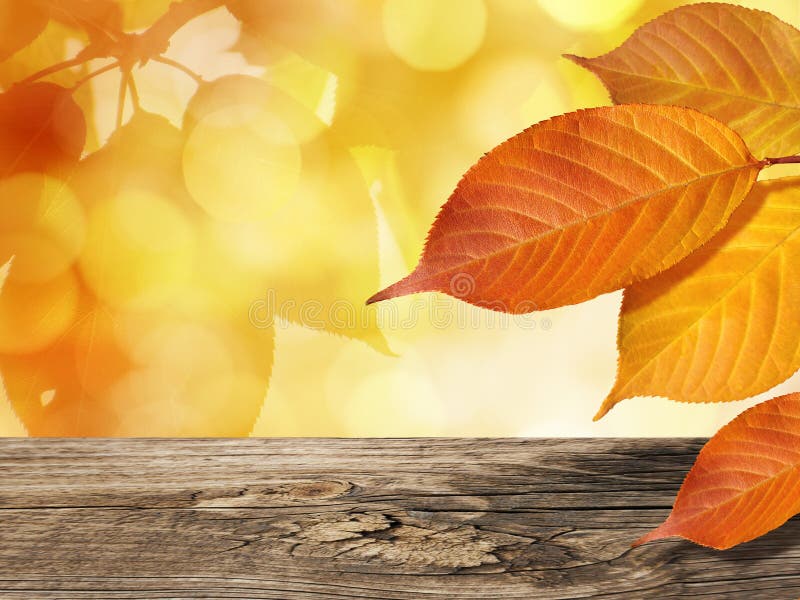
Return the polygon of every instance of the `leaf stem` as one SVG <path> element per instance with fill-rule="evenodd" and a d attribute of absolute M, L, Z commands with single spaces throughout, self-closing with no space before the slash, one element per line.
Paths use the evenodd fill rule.
<path fill-rule="evenodd" d="M 155 56 L 152 60 L 172 67 L 182 72 L 194 80 L 198 84 L 204 83 L 203 77 L 185 65 L 179 62 L 164 56 Z"/>
<path fill-rule="evenodd" d="M 107 72 L 119 67 L 119 61 L 107 65 L 92 72 L 88 74 L 73 85 L 71 89 L 74 91 L 78 89 L 85 84 L 94 78 Z"/>
<path fill-rule="evenodd" d="M 128 89 L 128 84 L 130 76 L 130 71 L 124 70 L 121 74 L 118 98 L 117 111 L 116 128 L 118 129 L 123 125 L 125 102 Z"/>
<path fill-rule="evenodd" d="M 790 156 L 773 158 L 767 158 L 763 159 L 764 166 L 768 167 L 775 164 L 800 164 L 800 155 L 794 155 Z"/>
<path fill-rule="evenodd" d="M 135 113 L 141 110 L 140 100 L 137 86 L 135 80 L 132 73 L 129 73 L 128 80 L 128 86 L 133 106 Z"/>
<path fill-rule="evenodd" d="M 25 85 L 36 81 L 47 76 L 73 67 L 82 65 L 93 57 L 84 52 L 81 52 L 74 58 L 52 65 L 37 72 L 19 81 L 14 85 Z"/>
<path fill-rule="evenodd" d="M 182 0 L 172 2 L 166 12 L 141 34 L 126 34 L 121 32 L 101 31 L 108 39 L 99 40 L 90 38 L 90 44 L 73 58 L 47 67 L 17 82 L 16 85 L 31 83 L 55 73 L 80 65 L 97 58 L 114 58 L 125 67 L 132 66 L 134 62 L 144 63 L 148 60 L 161 56 L 168 48 L 172 36 L 190 21 L 225 4 L 224 0 Z M 197 75 L 184 68 L 182 70 L 200 82 Z M 88 26 L 92 24 L 81 20 L 82 25 Z M 171 66 L 182 68 L 177 63 Z M 92 26 L 90 33 L 96 29 Z"/>

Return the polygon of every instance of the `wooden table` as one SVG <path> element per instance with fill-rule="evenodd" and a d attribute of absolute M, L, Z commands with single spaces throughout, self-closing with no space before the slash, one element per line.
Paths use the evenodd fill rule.
<path fill-rule="evenodd" d="M 420 439 L 398 440 L 246 439 L 234 440 L 0 440 L 0 598 L 86 598 L 391 599 L 707 598 L 778 599 L 800 597 L 800 519 L 758 540 L 722 554 L 681 540 L 660 542 L 632 550 L 629 543 L 661 521 L 703 441 L 687 439 L 528 439 Z"/>

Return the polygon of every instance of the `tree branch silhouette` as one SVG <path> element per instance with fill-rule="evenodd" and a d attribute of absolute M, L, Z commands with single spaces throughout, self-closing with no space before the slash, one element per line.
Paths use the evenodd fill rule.
<path fill-rule="evenodd" d="M 152 60 L 167 65 L 188 75 L 198 83 L 204 82 L 201 76 L 176 60 L 163 56 L 169 48 L 172 37 L 189 22 L 202 15 L 224 5 L 224 0 L 183 0 L 172 3 L 166 12 L 142 33 L 111 32 L 104 30 L 102 36 L 97 36 L 98 28 L 96 24 L 76 18 L 71 19 L 89 35 L 89 44 L 74 57 L 42 69 L 19 81 L 14 85 L 26 85 L 64 70 L 83 65 L 92 60 L 107 58 L 115 58 L 115 62 L 90 73 L 75 83 L 71 89 L 76 90 L 93 78 L 116 68 L 122 71 L 118 104 L 117 124 L 121 124 L 126 92 L 130 90 L 134 106 L 138 107 L 138 96 L 132 71 L 137 64 L 141 66 Z"/>

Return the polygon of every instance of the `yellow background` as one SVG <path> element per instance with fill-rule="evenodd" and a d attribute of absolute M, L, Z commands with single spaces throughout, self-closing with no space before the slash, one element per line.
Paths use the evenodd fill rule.
<path fill-rule="evenodd" d="M 213 261 L 237 260 L 285 263 L 292 285 L 276 301 L 344 301 L 350 309 L 379 319 L 386 347 L 370 326 L 345 328 L 341 335 L 297 324 L 297 316 L 275 321 L 274 362 L 267 394 L 251 435 L 261 436 L 707 436 L 752 402 L 697 406 L 650 398 L 624 401 L 598 424 L 590 419 L 613 383 L 616 362 L 615 333 L 621 293 L 609 294 L 584 304 L 534 314 L 521 324 L 432 293 L 366 308 L 360 305 L 368 295 L 408 274 L 421 250 L 427 228 L 463 173 L 486 151 L 529 125 L 556 114 L 609 103 L 602 84 L 560 54 L 595 56 L 615 48 L 641 24 L 682 3 L 673 1 L 491 0 L 318 0 L 290 3 L 255 41 L 243 36 L 240 22 L 222 7 L 195 20 L 176 35 L 168 54 L 209 80 L 228 74 L 248 74 L 276 87 L 308 112 L 293 124 L 279 111 L 258 113 L 258 135 L 251 128 L 232 138 L 245 107 L 236 105 L 202 121 L 189 138 L 182 159 L 188 192 L 209 217 L 207 225 L 181 223 L 157 198 L 121 199 L 114 211 L 133 204 L 144 228 L 156 223 L 173 244 L 155 276 L 162 288 L 183 284 L 182 236 L 194 239 L 200 227 L 212 227 L 221 245 Z M 143 107 L 179 125 L 197 85 L 185 75 L 156 63 L 134 72 Z M 162 425 L 171 419 L 167 406 L 150 404 L 146 396 L 155 384 L 131 387 L 116 435 L 181 434 Z M 119 74 L 110 73 L 91 81 L 97 148 L 115 129 Z M 126 2 L 126 17 L 131 28 L 146 26 L 169 2 Z M 800 1 L 738 2 L 767 11 L 800 26 Z M 354 179 L 336 187 L 329 182 L 346 156 L 352 163 L 367 204 L 350 193 Z M 0 434 L 26 435 L 11 401 L 0 399 Z M 85 277 L 106 270 L 107 249 L 83 249 L 81 264 Z M 322 186 L 314 212 L 279 213 L 313 186 Z M 259 301 L 269 291 L 235 279 L 220 293 Z M 131 294 L 129 279 L 104 276 L 99 287 L 112 300 Z M 181 345 L 172 337 L 176 352 L 201 363 L 209 348 L 191 337 Z M 360 274 L 352 259 L 374 260 L 377 272 Z M 307 159 L 309 148 L 327 152 L 325 160 Z M 796 377 L 779 387 L 785 391 L 798 389 Z M 104 224 L 115 216 L 103 213 L 92 216 Z M 80 40 L 68 41 L 63 52 L 79 47 Z"/>

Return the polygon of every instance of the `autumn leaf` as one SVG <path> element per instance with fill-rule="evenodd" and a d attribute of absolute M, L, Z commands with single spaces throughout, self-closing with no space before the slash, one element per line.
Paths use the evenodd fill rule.
<path fill-rule="evenodd" d="M 152 24 L 155 20 L 166 12 L 173 0 L 117 0 L 123 13 L 123 28 L 127 31 L 133 31 Z"/>
<path fill-rule="evenodd" d="M 49 19 L 48 11 L 43 7 L 32 3 L 22 2 L 18 0 L 1 0 L 0 5 L 0 61 L 4 60 L 33 41 L 45 28 Z"/>
<path fill-rule="evenodd" d="M 357 146 L 351 148 L 351 153 L 361 172 L 371 198 L 382 210 L 403 255 L 406 268 L 410 267 L 416 262 L 418 255 L 417 245 L 423 232 L 418 232 L 417 219 L 409 207 L 408 198 L 403 187 L 396 159 L 395 153 L 385 147 L 369 146 Z"/>
<path fill-rule="evenodd" d="M 185 190 L 180 174 L 184 135 L 164 117 L 139 109 L 128 123 L 113 133 L 104 146 L 84 159 L 69 184 L 79 191 L 85 202 L 92 205 L 96 200 L 114 195 L 124 188 L 164 192 L 186 208 L 193 205 Z"/>
<path fill-rule="evenodd" d="M 80 259 L 82 277 L 99 298 L 115 306 L 155 309 L 160 306 L 174 306 L 178 300 L 194 301 L 198 297 L 185 291 L 193 277 L 200 245 L 192 225 L 200 214 L 186 192 L 180 172 L 183 135 L 163 117 L 139 111 L 128 124 L 119 129 L 102 149 L 86 157 L 80 164 L 69 184 L 80 199 L 86 211 L 86 233 Z"/>
<path fill-rule="evenodd" d="M 201 85 L 188 106 L 182 127 L 187 139 L 183 163 L 184 178 L 192 198 L 211 216 L 216 258 L 223 272 L 238 264 L 246 265 L 251 285 L 234 287 L 250 290 L 257 283 L 261 288 L 251 299 L 262 306 L 259 310 L 265 322 L 276 318 L 366 342 L 381 352 L 390 353 L 373 311 L 361 311 L 364 297 L 378 285 L 377 224 L 374 208 L 356 164 L 348 149 L 329 137 L 318 116 L 283 91 L 260 79 L 244 76 L 229 76 Z M 263 248 L 257 256 L 252 256 L 252 247 Z"/>
<path fill-rule="evenodd" d="M 247 282 L 234 263 L 221 264 L 203 212 L 186 193 L 180 169 L 185 135 L 162 117 L 140 111 L 100 149 L 79 162 L 68 182 L 39 174 L 21 173 L 0 181 L 0 251 L 15 255 L 4 289 L 0 293 L 0 365 L 9 401 L 32 435 L 247 435 L 259 415 L 271 373 L 274 344 L 273 328 L 255 326 L 249 319 L 249 305 L 262 294 L 253 282 Z"/>
<path fill-rule="evenodd" d="M 779 526 L 800 511 L 800 496 L 796 493 L 800 480 L 800 394 L 794 393 L 765 401 L 742 413 L 724 427 L 705 445 L 679 491 L 672 512 L 662 525 L 635 542 L 633 546 L 668 537 L 679 536 L 700 544 L 718 549 L 727 549 L 760 536 Z"/>
<path fill-rule="evenodd" d="M 266 112 L 279 119 L 289 131 L 294 141 L 308 141 L 320 134 L 322 123 L 317 115 L 281 90 L 263 79 L 245 75 L 227 75 L 199 86 L 195 95 L 191 98 L 184 114 L 183 131 L 189 136 L 194 130 L 199 122 L 220 111 L 236 109 L 242 112 L 241 120 L 257 119 L 261 113 Z"/>
<path fill-rule="evenodd" d="M 32 436 L 114 436 L 137 435 L 194 436 L 244 436 L 251 430 L 261 410 L 272 366 L 273 330 L 254 328 L 243 316 L 242 320 L 203 318 L 177 311 L 135 312 L 121 310 L 97 300 L 90 290 L 80 289 L 76 306 L 74 297 L 63 293 L 60 284 L 34 288 L 17 285 L 0 293 L 0 343 L 15 339 L 27 341 L 19 353 L 4 345 L 0 354 L 0 368 L 10 404 Z M 44 342 L 32 350 L 29 342 Z M 18 335 L 22 329 L 28 327 L 26 335 Z M 44 316 L 47 320 L 33 327 Z M 27 288 L 32 293 L 21 297 Z"/>
<path fill-rule="evenodd" d="M 87 435 L 102 436 L 113 435 L 118 431 L 121 411 L 108 400 L 108 390 L 132 368 L 132 363 L 118 343 L 117 323 L 108 308 L 98 304 L 88 289 L 81 286 L 71 270 L 71 287 L 61 283 L 38 284 L 27 300 L 5 289 L 0 294 L 0 306 L 8 306 L 8 312 L 0 310 L 0 323 L 12 322 L 13 315 L 23 311 L 31 320 L 52 314 L 59 315 L 58 327 L 49 326 L 53 334 L 35 349 L 19 352 L 5 345 L 0 353 L 0 370 L 8 400 L 32 436 L 76 436 Z M 142 423 L 142 431 L 147 431 L 148 423 Z M 61 288 L 68 290 L 68 295 Z M 50 289 L 54 290 L 43 296 Z"/>
<path fill-rule="evenodd" d="M 627 105 L 578 111 L 539 123 L 495 148 L 468 171 L 434 222 L 419 265 L 410 276 L 368 299 L 369 303 L 420 291 L 440 291 L 478 305 L 516 313 L 556 307 L 580 302 L 648 277 L 678 262 L 720 230 L 750 189 L 762 165 L 752 157 L 738 135 L 714 119 L 689 109 L 643 105 Z"/>
<path fill-rule="evenodd" d="M 85 31 L 92 43 L 108 43 L 118 38 L 123 29 L 123 13 L 120 4 L 113 0 L 37 0 L 49 9 L 52 18 L 70 27 Z"/>
<path fill-rule="evenodd" d="M 53 21 L 49 21 L 43 31 L 27 45 L 19 49 L 0 63 L 0 84 L 3 90 L 8 90 L 14 85 L 41 71 L 66 60 L 66 49 L 67 41 L 70 37 L 74 37 L 74 32 L 69 28 Z M 62 70 L 48 77 L 48 81 L 67 87 L 75 81 L 75 73 L 69 70 Z"/>
<path fill-rule="evenodd" d="M 254 327 L 245 311 L 239 318 L 205 317 L 180 309 L 138 313 L 124 312 L 115 315 L 125 353 L 134 364 L 102 397 L 104 409 L 115 416 L 104 427 L 120 436 L 141 435 L 145 431 L 150 435 L 239 437 L 248 435 L 259 416 L 266 397 L 273 364 L 274 329 Z M 186 292 L 203 295 L 203 288 L 198 285 Z M 103 427 L 104 421 L 99 419 L 94 422 Z"/>
<path fill-rule="evenodd" d="M 71 324 L 78 306 L 79 284 L 74 272 L 69 270 L 45 282 L 14 281 L 9 275 L 0 291 L 0 354 L 28 354 L 42 350 L 54 342 Z"/>
<path fill-rule="evenodd" d="M 305 58 L 326 69 L 342 74 L 349 71 L 348 66 L 352 59 L 348 57 L 345 48 L 360 41 L 358 16 L 360 12 L 352 7 L 343 8 L 334 3 L 320 2 L 316 0 L 297 0 L 293 2 L 266 2 L 262 0 L 225 0 L 228 10 L 243 24 L 243 38 L 240 42 L 240 47 L 252 62 L 258 63 L 264 58 L 290 48 Z"/>
<path fill-rule="evenodd" d="M 626 289 L 621 312 L 618 343 L 620 356 L 616 383 L 596 417 L 600 418 L 622 399 L 637 396 L 663 396 L 683 402 L 717 402 L 743 399 L 768 390 L 791 376 L 800 366 L 800 323 L 792 311 L 800 302 L 800 288 L 794 283 L 800 279 L 800 178 L 791 178 L 757 183 L 725 230 L 688 258 L 669 270 L 651 279 L 637 283 Z"/>
<path fill-rule="evenodd" d="M 32 0 L 25 8 L 14 4 L 19 24 L 0 44 L 11 56 L 0 67 L 0 197 L 0 258 L 14 258 L 0 295 L 0 370 L 10 407 L 32 435 L 247 435 L 260 413 L 271 373 L 274 345 L 273 319 L 296 322 L 364 341 L 388 353 L 373 311 L 355 311 L 378 282 L 376 214 L 348 145 L 330 132 L 337 108 L 338 75 L 284 48 L 263 79 L 236 76 L 209 83 L 180 61 L 178 43 L 171 59 L 161 55 L 174 33 L 189 21 L 224 4 L 223 0 Z M 181 130 L 141 107 L 153 105 L 146 85 L 136 86 L 139 71 L 149 60 L 177 72 L 186 88 L 200 83 Z M 264 323 L 253 320 L 252 305 L 278 289 L 275 310 Z M 104 97 L 105 73 L 130 69 L 113 98 Z M 106 143 L 97 132 L 116 108 L 118 127 Z M 101 65 L 93 59 L 119 60 Z M 133 117 L 122 127 L 131 106 Z"/>
<path fill-rule="evenodd" d="M 108 427 L 119 436 L 144 430 L 163 435 L 247 435 L 258 416 L 266 394 L 273 361 L 274 335 L 272 327 L 259 327 L 249 321 L 249 305 L 263 294 L 262 281 L 248 280 L 237 263 L 221 261 L 208 218 L 187 193 L 181 171 L 186 135 L 162 117 L 139 110 L 129 123 L 115 133 L 104 148 L 83 160 L 73 183 L 88 209 L 87 239 L 80 262 L 81 273 L 122 332 L 110 337 L 124 340 L 123 350 L 134 365 L 98 396 L 100 408 L 115 414 Z M 97 355 L 96 370 L 104 366 L 102 355 Z"/>
<path fill-rule="evenodd" d="M 3 382 L 3 376 L 0 372 L 0 436 L 23 437 L 27 436 L 28 432 L 8 398 L 7 391 Z M 7 279 L 13 259 L 8 261 L 0 267 L 0 293 L 1 293 Z"/>
<path fill-rule="evenodd" d="M 228 8 L 239 20 L 248 25 L 261 28 L 276 27 L 281 24 L 291 23 L 305 13 L 309 18 L 322 21 L 319 10 L 315 10 L 314 0 L 301 0 L 296 3 L 289 4 L 280 2 L 264 2 L 260 0 L 226 0 L 225 4 Z M 299 31 L 296 35 L 301 35 L 305 32 Z"/>
<path fill-rule="evenodd" d="M 62 180 L 32 172 L 26 172 L 0 179 L 0 262 L 5 263 L 13 258 L 14 267 L 10 275 L 11 280 L 31 283 L 48 281 L 68 270 L 79 255 L 85 236 L 85 221 L 83 208 L 74 194 Z"/>
<path fill-rule="evenodd" d="M 692 107 L 717 118 L 738 132 L 756 156 L 782 156 L 800 151 L 800 31 L 766 12 L 720 3 L 701 3 L 676 8 L 641 27 L 617 49 L 597 58 L 567 57 L 596 74 L 607 87 L 615 103 L 641 102 Z"/>
<path fill-rule="evenodd" d="M 72 98 L 69 90 L 53 83 L 40 82 L 15 86 L 0 95 L 0 177 L 24 171 L 40 171 L 56 173 L 63 173 L 72 169 L 80 158 L 86 140 L 86 122 L 82 111 Z"/>

